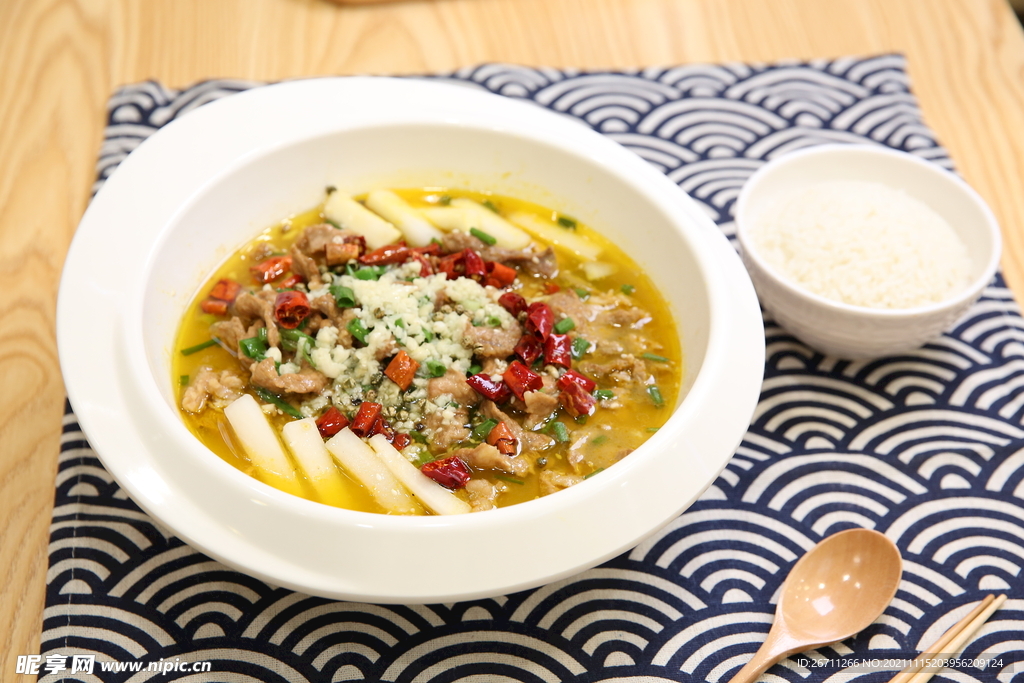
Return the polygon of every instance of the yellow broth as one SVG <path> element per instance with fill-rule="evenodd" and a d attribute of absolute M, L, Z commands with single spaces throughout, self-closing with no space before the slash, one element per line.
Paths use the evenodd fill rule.
<path fill-rule="evenodd" d="M 656 360 L 644 361 L 664 402 L 658 406 L 647 389 L 598 379 L 598 389 L 611 390 L 622 407 L 605 409 L 600 400 L 594 413 L 581 425 L 560 407 L 554 419 L 566 425 L 570 438 L 538 454 L 521 453 L 535 463 L 533 471 L 521 479 L 493 472 L 476 472 L 473 476 L 487 476 L 500 490 L 495 503 L 501 507 L 540 497 L 538 473 L 544 469 L 587 477 L 597 475 L 643 443 L 668 419 L 677 400 L 684 368 L 677 330 L 668 305 L 646 274 L 621 249 L 593 229 L 577 222 L 574 232 L 602 247 L 601 261 L 617 265 L 615 272 L 594 282 L 587 281 L 582 261 L 574 252 L 555 246 L 560 271 L 553 281 L 563 289 L 579 289 L 591 292 L 627 292 L 632 304 L 650 313 L 650 320 L 640 330 Z M 199 306 L 215 283 L 224 277 L 249 286 L 254 284 L 249 268 L 255 264 L 254 252 L 266 242 L 276 253 L 285 253 L 306 227 L 325 222 L 322 205 L 269 227 L 226 259 L 201 286 L 187 308 L 178 333 L 172 364 L 173 381 L 179 386 L 179 403 L 188 381 L 203 365 L 219 370 L 240 370 L 239 361 L 217 344 L 187 356 L 179 351 L 210 340 L 209 325 L 224 318 L 204 313 Z M 213 452 L 244 473 L 308 499 L 343 508 L 379 513 L 384 512 L 361 484 L 346 475 L 343 489 L 328 500 L 320 497 L 298 467 L 300 490 L 289 487 L 252 465 L 235 438 L 222 410 L 209 407 L 197 414 L 180 410 L 185 425 Z M 457 196 L 490 203 L 499 213 L 528 212 L 548 221 L 557 221 L 559 214 L 547 208 L 505 196 L 441 188 L 394 189 L 409 204 L 419 207 L 435 206 Z M 519 272 L 517 291 L 530 301 L 544 295 L 546 279 Z M 280 413 L 268 418 L 278 431 L 293 418 Z M 600 363 L 615 359 L 592 350 L 584 359 Z M 583 458 L 574 466 L 569 462 L 570 448 Z M 544 247 L 548 244 L 533 234 L 534 241 Z M 550 422 L 540 430 L 551 435 Z M 455 495 L 468 498 L 464 488 Z"/>

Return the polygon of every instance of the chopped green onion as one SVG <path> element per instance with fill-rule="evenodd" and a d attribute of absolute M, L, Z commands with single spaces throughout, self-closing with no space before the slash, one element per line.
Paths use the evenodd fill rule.
<path fill-rule="evenodd" d="M 342 229 L 341 225 L 335 221 L 331 219 L 325 219 L 326 222 L 331 225 L 335 228 L 338 229 Z"/>
<path fill-rule="evenodd" d="M 191 355 L 205 349 L 217 344 L 218 340 L 215 338 L 211 338 L 210 340 L 181 350 L 181 354 L 185 356 Z"/>
<path fill-rule="evenodd" d="M 357 303 L 354 292 L 350 287 L 339 285 L 332 285 L 329 289 L 331 294 L 335 299 L 336 303 L 339 308 L 348 308 L 355 307 Z"/>
<path fill-rule="evenodd" d="M 266 402 L 274 405 L 287 414 L 297 419 L 302 419 L 303 415 L 299 410 L 281 398 L 261 388 L 256 388 L 256 392 L 261 399 Z"/>
<path fill-rule="evenodd" d="M 588 479 L 601 472 L 606 468 L 598 468 L 584 476 L 584 479 Z"/>
<path fill-rule="evenodd" d="M 501 327 L 503 321 L 499 317 L 495 316 L 489 316 L 486 321 L 488 326 L 493 327 Z"/>
<path fill-rule="evenodd" d="M 653 433 L 658 431 L 660 429 L 657 427 L 649 427 L 645 430 L 648 432 Z"/>
<path fill-rule="evenodd" d="M 493 246 L 497 243 L 497 239 L 491 235 L 477 228 L 473 227 L 470 230 L 470 234 L 476 237 L 489 246 Z"/>
<path fill-rule="evenodd" d="M 549 434 L 559 443 L 566 443 L 569 439 L 568 429 L 563 422 L 555 420 L 546 427 L 545 431 Z"/>
<path fill-rule="evenodd" d="M 592 445 L 600 445 L 608 441 L 608 437 L 605 435 L 598 435 L 591 440 Z"/>
<path fill-rule="evenodd" d="M 383 268 L 370 266 L 358 269 L 351 274 L 357 279 L 365 281 L 378 280 L 385 270 Z"/>
<path fill-rule="evenodd" d="M 444 194 L 438 198 L 438 203 L 443 206 L 448 206 L 451 202 L 452 199 L 450 195 Z"/>
<path fill-rule="evenodd" d="M 653 386 L 648 387 L 647 392 L 654 403 L 656 407 L 662 407 L 665 403 L 659 388 L 655 385 L 651 385 Z"/>
<path fill-rule="evenodd" d="M 265 338 L 261 338 L 259 336 L 250 338 L 239 340 L 239 348 L 244 355 L 256 361 L 263 361 L 266 357 L 265 355 L 268 348 Z M 261 328 L 262 332 L 266 328 Z"/>
<path fill-rule="evenodd" d="M 671 361 L 667 358 L 656 354 L 646 352 L 641 354 L 641 358 L 655 362 L 664 363 L 668 363 Z"/>
<path fill-rule="evenodd" d="M 621 291 L 625 294 L 630 295 L 635 291 L 635 286 L 630 284 L 623 284 L 621 287 Z"/>
<path fill-rule="evenodd" d="M 497 206 L 489 199 L 482 201 L 482 205 L 490 210 L 495 213 L 499 213 Z"/>
<path fill-rule="evenodd" d="M 474 439 L 478 441 L 484 441 L 490 433 L 492 429 L 498 425 L 500 421 L 489 418 L 478 425 L 472 430 L 471 434 Z"/>
<path fill-rule="evenodd" d="M 428 328 L 424 327 L 422 330 L 424 337 L 425 341 L 429 343 L 434 339 L 434 335 L 433 331 Z"/>
<path fill-rule="evenodd" d="M 257 337 L 261 343 L 267 344 L 268 339 L 268 333 L 266 327 L 261 327 L 257 332 Z"/>
<path fill-rule="evenodd" d="M 526 483 L 524 481 L 510 476 L 500 474 L 496 474 L 494 478 L 510 483 L 519 485 L 523 485 Z"/>
<path fill-rule="evenodd" d="M 188 385 L 189 381 L 189 375 L 185 374 L 187 375 L 181 375 L 179 378 L 179 385 L 184 387 Z"/>
<path fill-rule="evenodd" d="M 615 394 L 609 390 L 601 389 L 594 392 L 594 397 L 600 400 L 606 400 L 614 398 Z"/>
<path fill-rule="evenodd" d="M 573 339 L 571 346 L 571 355 L 574 360 L 577 360 L 583 357 L 590 349 L 591 345 L 589 341 L 581 337 L 577 337 Z"/>
<path fill-rule="evenodd" d="M 574 288 L 575 292 L 581 300 L 585 301 L 590 297 L 590 293 L 588 290 L 581 288 Z"/>
<path fill-rule="evenodd" d="M 577 221 L 567 216 L 559 215 L 557 219 L 558 224 L 565 228 L 570 229 L 576 229 L 577 225 Z"/>
<path fill-rule="evenodd" d="M 281 345 L 284 350 L 291 351 L 297 350 L 299 341 L 305 340 L 307 344 L 307 350 L 312 349 L 315 345 L 316 341 L 313 337 L 296 329 L 280 329 Z"/>
<path fill-rule="evenodd" d="M 588 416 L 585 414 L 581 414 L 575 418 L 575 423 L 583 425 L 587 423 Z"/>
<path fill-rule="evenodd" d="M 425 435 L 418 431 L 413 430 L 408 433 L 411 438 L 418 443 L 426 445 L 428 441 Z"/>
<path fill-rule="evenodd" d="M 439 457 L 435 456 L 428 451 L 422 451 L 413 463 L 418 467 L 422 467 L 424 465 L 434 461 Z"/>
<path fill-rule="evenodd" d="M 482 371 L 482 366 L 478 365 L 479 364 L 474 364 L 469 367 L 467 372 L 470 376 L 478 374 Z"/>
<path fill-rule="evenodd" d="M 554 331 L 559 334 L 564 334 L 574 329 L 575 329 L 575 323 L 571 318 L 565 317 L 558 321 L 554 326 Z"/>
<path fill-rule="evenodd" d="M 445 375 L 447 371 L 446 365 L 435 359 L 430 359 L 426 361 L 426 368 L 430 376 L 437 378 Z"/>
<path fill-rule="evenodd" d="M 355 318 L 349 322 L 346 329 L 357 339 L 362 343 L 366 344 L 366 338 L 368 334 L 368 331 L 359 318 Z"/>
<path fill-rule="evenodd" d="M 395 319 L 394 324 L 398 327 L 402 329 L 405 329 L 405 324 L 403 319 L 402 318 L 399 318 Z"/>

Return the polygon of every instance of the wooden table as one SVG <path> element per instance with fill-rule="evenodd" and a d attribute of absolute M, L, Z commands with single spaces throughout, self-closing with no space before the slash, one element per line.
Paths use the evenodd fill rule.
<path fill-rule="evenodd" d="M 906 53 L 914 87 L 926 116 L 966 177 L 992 205 L 1005 234 L 1004 271 L 1019 297 L 1024 287 L 1024 36 L 1004 0 L 419 0 L 359 6 L 338 6 L 319 0 L 3 0 L 0 7 L 0 425 L 0 679 L 14 674 L 16 655 L 38 653 L 61 410 L 64 396 L 54 336 L 55 299 L 65 251 L 88 200 L 108 95 L 117 85 L 151 78 L 176 87 L 206 78 L 228 76 L 269 80 L 308 75 L 427 72 L 487 61 L 590 68 L 623 67 L 702 61 L 767 60 L 897 52 Z"/>

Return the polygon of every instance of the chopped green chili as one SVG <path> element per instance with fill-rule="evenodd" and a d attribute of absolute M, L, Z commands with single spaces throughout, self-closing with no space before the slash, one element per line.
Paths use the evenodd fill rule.
<path fill-rule="evenodd" d="M 445 375 L 447 371 L 446 365 L 435 359 L 428 359 L 425 365 L 430 376 L 437 378 Z"/>
<path fill-rule="evenodd" d="M 664 363 L 668 363 L 671 361 L 667 358 L 656 354 L 646 352 L 641 354 L 641 358 L 655 362 Z"/>
<path fill-rule="evenodd" d="M 518 485 L 523 485 L 526 483 L 524 481 L 510 476 L 499 474 L 495 474 L 495 478 L 506 482 Z"/>
<path fill-rule="evenodd" d="M 346 329 L 358 340 L 365 345 L 368 331 L 359 318 L 355 318 L 349 322 Z"/>
<path fill-rule="evenodd" d="M 471 434 L 474 439 L 478 441 L 484 441 L 490 433 L 492 429 L 500 423 L 497 420 L 489 418 L 478 425 L 472 430 Z"/>
<path fill-rule="evenodd" d="M 566 443 L 569 439 L 568 429 L 563 422 L 555 420 L 544 429 L 549 434 L 559 443 Z"/>
<path fill-rule="evenodd" d="M 205 349 L 217 344 L 218 340 L 214 337 L 209 340 L 181 350 L 181 354 L 185 356 L 191 355 Z"/>
<path fill-rule="evenodd" d="M 287 414 L 298 419 L 302 419 L 303 415 L 299 410 L 281 398 L 261 388 L 257 388 L 256 392 L 261 399 L 266 402 L 274 405 Z"/>
<path fill-rule="evenodd" d="M 651 385 L 653 386 L 648 387 L 647 392 L 654 403 L 656 407 L 662 407 L 665 403 L 659 388 L 655 385 Z"/>
<path fill-rule="evenodd" d="M 189 375 L 185 374 L 187 375 L 181 375 L 179 378 L 179 385 L 184 387 L 188 385 L 189 381 Z"/>
<path fill-rule="evenodd" d="M 574 329 L 575 329 L 575 324 L 571 317 L 565 317 L 558 321 L 554 326 L 554 331 L 559 334 L 564 334 Z"/>
<path fill-rule="evenodd" d="M 571 346 L 571 354 L 573 359 L 577 360 L 583 357 L 590 349 L 591 345 L 589 341 L 581 337 L 577 337 L 573 339 Z"/>
<path fill-rule="evenodd" d="M 624 294 L 631 295 L 635 290 L 635 286 L 630 284 L 623 284 L 620 289 Z"/>
<path fill-rule="evenodd" d="M 357 303 L 354 292 L 350 287 L 339 285 L 332 285 L 329 289 L 331 294 L 335 299 L 336 303 L 339 308 L 348 308 L 355 307 Z"/>
<path fill-rule="evenodd" d="M 606 400 L 614 398 L 615 394 L 611 390 L 601 389 L 594 392 L 594 397 L 600 400 Z"/>
<path fill-rule="evenodd" d="M 473 226 L 470 230 L 470 234 L 476 237 L 489 246 L 493 246 L 497 243 L 497 239 L 491 235 Z"/>
<path fill-rule="evenodd" d="M 601 472 L 606 468 L 598 468 L 584 476 L 584 479 L 588 479 Z"/>
<path fill-rule="evenodd" d="M 490 210 L 495 213 L 499 213 L 497 206 L 489 199 L 482 201 L 482 205 Z"/>
<path fill-rule="evenodd" d="M 581 300 L 585 301 L 590 297 L 590 293 L 588 290 L 581 288 L 574 288 L 575 292 Z"/>
<path fill-rule="evenodd" d="M 577 226 L 577 221 L 572 218 L 562 215 L 558 215 L 557 220 L 558 224 L 565 228 L 574 230 Z"/>

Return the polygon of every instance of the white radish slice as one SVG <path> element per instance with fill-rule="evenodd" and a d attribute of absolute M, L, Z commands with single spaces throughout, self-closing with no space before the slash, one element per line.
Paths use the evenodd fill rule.
<path fill-rule="evenodd" d="M 300 488 L 295 468 L 287 456 L 275 431 L 271 426 L 256 400 L 250 394 L 244 394 L 227 406 L 224 410 L 224 414 L 253 465 L 257 467 L 260 473 L 273 480 L 268 482 L 277 485 L 290 492 L 297 493 Z"/>
<path fill-rule="evenodd" d="M 337 459 L 349 474 L 365 486 L 379 504 L 389 512 L 400 514 L 423 514 L 423 509 L 368 445 L 346 427 L 328 441 L 325 448 Z"/>
<path fill-rule="evenodd" d="M 378 434 L 369 439 L 369 444 L 395 477 L 400 481 L 430 510 L 441 515 L 470 513 L 471 507 L 450 491 L 425 475 L 408 460 L 382 435 Z"/>
<path fill-rule="evenodd" d="M 593 281 L 606 277 L 616 272 L 617 268 L 615 264 L 605 262 L 593 261 L 583 263 L 584 273 L 588 280 Z"/>
<path fill-rule="evenodd" d="M 433 240 L 440 240 L 443 234 L 436 228 L 415 208 L 394 192 L 387 190 L 376 190 L 369 193 L 366 200 L 366 206 L 393 224 L 397 229 L 401 231 L 409 245 L 415 247 L 422 247 L 428 245 Z"/>
<path fill-rule="evenodd" d="M 576 253 L 579 257 L 594 260 L 602 253 L 602 247 L 588 239 L 577 234 L 571 230 L 546 220 L 535 214 L 522 211 L 510 213 L 508 220 L 530 232 L 544 241 Z"/>
<path fill-rule="evenodd" d="M 509 249 L 525 249 L 532 241 L 530 235 L 485 206 L 467 198 L 457 198 L 452 200 L 451 206 L 464 210 L 468 223 L 462 229 L 467 233 L 474 227 L 494 237 L 496 241 L 496 246 Z"/>
<path fill-rule="evenodd" d="M 345 479 L 323 442 L 314 418 L 307 418 L 290 422 L 283 427 L 282 434 L 285 442 L 323 502 L 334 503 L 345 497 Z"/>
<path fill-rule="evenodd" d="M 328 198 L 324 206 L 324 214 L 326 218 L 333 221 L 345 229 L 350 230 L 364 237 L 369 249 L 376 249 L 399 240 L 403 234 L 393 225 L 348 196 L 339 191 L 334 191 Z"/>
<path fill-rule="evenodd" d="M 439 207 L 425 207 L 420 209 L 420 213 L 436 226 L 444 231 L 459 230 L 468 232 L 468 219 L 465 210 L 449 206 L 441 206 Z"/>

